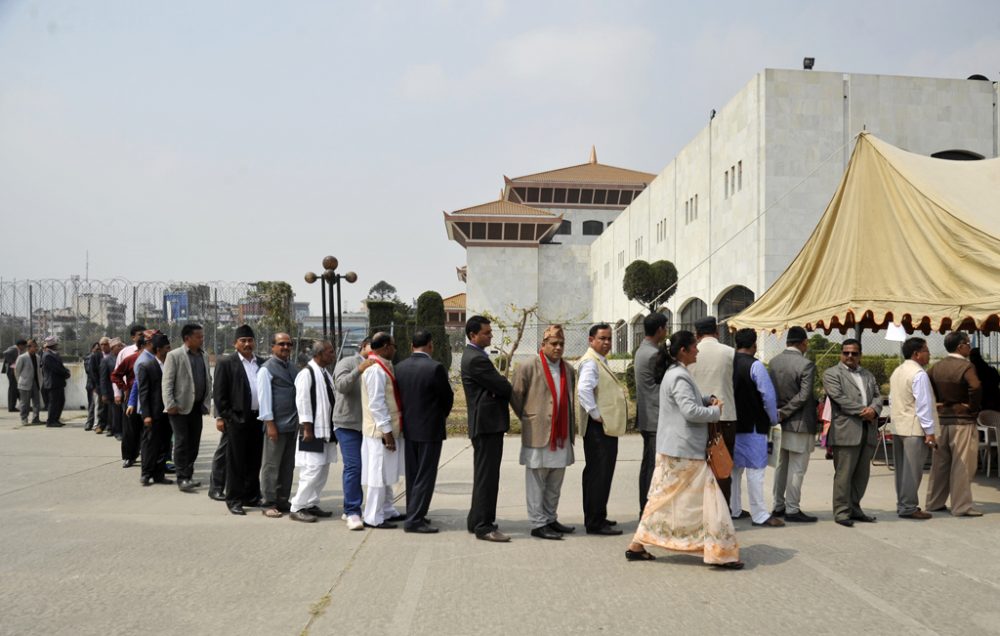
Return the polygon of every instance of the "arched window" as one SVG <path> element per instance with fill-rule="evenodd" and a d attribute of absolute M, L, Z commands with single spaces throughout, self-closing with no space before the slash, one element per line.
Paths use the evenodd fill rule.
<path fill-rule="evenodd" d="M 931 155 L 932 157 L 941 159 L 962 161 L 979 160 L 984 159 L 983 155 L 970 151 L 955 149 L 937 152 Z"/>
<path fill-rule="evenodd" d="M 741 286 L 734 286 L 719 298 L 717 305 L 717 316 L 719 323 L 720 341 L 725 344 L 734 345 L 733 339 L 726 324 L 727 319 L 741 312 L 752 304 L 754 300 L 754 295 L 752 291 L 745 287 Z"/>
<path fill-rule="evenodd" d="M 680 322 L 679 329 L 684 330 L 695 331 L 694 323 L 708 315 L 706 303 L 698 298 L 693 298 L 686 303 L 680 312 Z"/>
<path fill-rule="evenodd" d="M 642 314 L 638 314 L 633 320 L 631 325 L 632 337 L 632 350 L 634 351 L 639 345 L 645 336 L 644 321 L 645 316 Z"/>
<path fill-rule="evenodd" d="M 563 220 L 560 225 L 555 234 L 572 235 L 572 225 L 571 221 Z"/>
<path fill-rule="evenodd" d="M 603 232 L 604 226 L 601 221 L 588 220 L 583 222 L 582 227 L 582 231 L 583 235 L 601 235 Z"/>
<path fill-rule="evenodd" d="M 619 320 L 615 325 L 613 329 L 613 353 L 625 353 L 628 349 L 628 331 L 624 320 Z"/>

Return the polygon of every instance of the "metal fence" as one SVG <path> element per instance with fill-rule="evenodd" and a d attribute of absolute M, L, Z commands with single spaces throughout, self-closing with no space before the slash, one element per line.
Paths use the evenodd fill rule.
<path fill-rule="evenodd" d="M 169 336 L 173 344 L 179 343 L 181 327 L 188 322 L 201 324 L 205 331 L 205 348 L 209 353 L 218 354 L 232 348 L 235 328 L 245 323 L 254 328 L 258 341 L 263 344 L 269 341 L 271 330 L 265 326 L 263 305 L 256 296 L 256 283 L 240 282 L 131 281 L 119 278 L 108 280 L 89 280 L 74 276 L 68 279 L 0 280 L 0 343 L 5 347 L 19 338 L 56 336 L 60 340 L 63 356 L 69 360 L 78 359 L 88 352 L 91 344 L 103 336 L 118 337 L 127 342 L 129 326 L 138 323 L 149 329 L 158 329 Z M 293 336 L 309 335 L 295 327 Z"/>

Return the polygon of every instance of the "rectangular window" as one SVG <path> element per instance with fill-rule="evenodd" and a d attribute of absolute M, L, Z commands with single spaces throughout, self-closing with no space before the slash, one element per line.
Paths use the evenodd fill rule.
<path fill-rule="evenodd" d="M 742 165 L 742 161 L 738 161 L 738 188 L 740 192 L 742 189 L 742 178 L 743 174 Z"/>
<path fill-rule="evenodd" d="M 527 190 L 527 197 L 526 201 L 535 203 L 539 202 L 539 188 L 529 187 Z"/>
<path fill-rule="evenodd" d="M 694 206 L 693 204 L 694 212 L 694 218 L 697 219 L 698 217 L 698 196 L 697 193 L 694 197 Z"/>
<path fill-rule="evenodd" d="M 594 205 L 604 205 L 606 200 L 607 190 L 599 189 L 594 191 Z"/>
<path fill-rule="evenodd" d="M 724 199 L 728 199 L 730 194 L 729 189 L 729 172 L 727 169 L 724 174 Z"/>
<path fill-rule="evenodd" d="M 554 203 L 566 203 L 566 195 L 567 193 L 565 188 L 558 188 L 554 190 Z"/>
<path fill-rule="evenodd" d="M 689 212 L 690 203 L 689 201 L 685 201 L 685 224 L 688 224 L 690 221 L 690 210 Z"/>
<path fill-rule="evenodd" d="M 541 188 L 541 194 L 540 201 L 543 203 L 551 203 L 553 200 L 553 188 Z"/>
<path fill-rule="evenodd" d="M 606 204 L 611 205 L 618 205 L 619 201 L 619 190 L 608 190 Z"/>
<path fill-rule="evenodd" d="M 582 189 L 580 195 L 580 203 L 589 205 L 593 203 L 593 199 L 594 191 L 591 189 Z"/>
<path fill-rule="evenodd" d="M 567 192 L 567 203 L 576 204 L 580 202 L 580 193 L 579 189 L 569 189 Z"/>
<path fill-rule="evenodd" d="M 633 191 L 622 191 L 620 194 L 619 204 L 623 205 L 627 205 L 631 203 L 633 199 Z"/>
<path fill-rule="evenodd" d="M 498 223 L 489 223 L 487 227 L 487 234 L 489 240 L 502 240 L 502 224 Z"/>

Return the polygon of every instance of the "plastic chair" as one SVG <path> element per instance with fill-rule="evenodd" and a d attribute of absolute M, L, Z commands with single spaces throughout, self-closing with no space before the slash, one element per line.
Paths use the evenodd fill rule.
<path fill-rule="evenodd" d="M 887 417 L 883 423 L 878 427 L 877 431 L 876 450 L 872 458 L 872 465 L 883 465 L 877 461 L 879 454 L 879 449 L 881 449 L 882 456 L 884 463 L 890 470 L 894 470 L 894 457 L 890 456 L 890 447 L 888 442 L 892 440 L 892 434 L 890 428 L 890 418 Z"/>
<path fill-rule="evenodd" d="M 980 412 L 978 419 L 977 428 L 980 437 L 979 442 L 979 452 L 981 460 L 986 468 L 985 476 L 989 477 L 992 466 L 992 459 L 993 451 L 998 449 L 998 442 L 1000 442 L 1000 412 L 991 410 L 985 410 Z M 1000 457 L 998 457 L 997 475 L 1000 476 Z"/>

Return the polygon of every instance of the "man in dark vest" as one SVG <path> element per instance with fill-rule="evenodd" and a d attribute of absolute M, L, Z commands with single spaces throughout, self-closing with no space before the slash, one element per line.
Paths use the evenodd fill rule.
<path fill-rule="evenodd" d="M 263 501 L 261 505 L 263 514 L 270 518 L 279 518 L 291 509 L 289 502 L 293 477 L 298 419 L 296 407 L 295 378 L 297 370 L 291 361 L 292 343 L 290 335 L 286 333 L 276 333 L 272 338 L 272 356 L 265 361 L 257 375 L 257 390 L 260 407 L 259 419 L 264 423 L 264 447 L 260 478 Z"/>
<path fill-rule="evenodd" d="M 768 457 L 767 447 L 770 428 L 778 424 L 776 392 L 770 377 L 763 363 L 756 359 L 757 345 L 757 335 L 754 329 L 740 329 L 735 335 L 736 349 L 733 366 L 733 382 L 737 421 L 731 499 L 730 503 L 732 516 L 737 519 L 742 511 L 740 491 L 742 474 L 746 471 L 748 495 L 752 522 L 755 526 L 781 527 L 785 525 L 782 520 L 771 515 L 764 501 L 764 480 Z"/>

